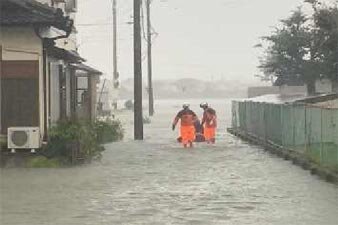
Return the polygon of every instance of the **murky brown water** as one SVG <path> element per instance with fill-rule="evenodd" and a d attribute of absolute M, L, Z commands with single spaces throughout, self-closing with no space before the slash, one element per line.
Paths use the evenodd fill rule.
<path fill-rule="evenodd" d="M 4 225 L 90 225 L 123 224 L 212 224 L 303 225 L 338 225 L 338 187 L 323 181 L 294 165 L 267 153 L 258 147 L 251 146 L 225 133 L 225 128 L 229 121 L 229 102 L 216 101 L 212 103 L 218 111 L 221 125 L 216 146 L 198 145 L 194 150 L 183 150 L 174 140 L 177 134 L 170 131 L 171 120 L 181 103 L 177 101 L 160 101 L 157 110 L 157 114 L 151 125 L 145 126 L 146 142 L 134 142 L 127 136 L 125 142 L 109 144 L 102 162 L 83 167 L 66 169 L 5 169 L 1 171 L 1 193 L 0 222 Z M 131 122 L 125 119 L 131 115 L 123 115 L 130 134 Z"/>

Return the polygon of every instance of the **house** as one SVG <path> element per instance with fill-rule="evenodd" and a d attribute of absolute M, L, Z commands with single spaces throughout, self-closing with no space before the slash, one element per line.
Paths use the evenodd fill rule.
<path fill-rule="evenodd" d="M 99 77 L 103 73 L 87 65 L 83 64 L 71 64 L 70 67 L 75 71 L 75 80 L 76 86 L 74 90 L 75 98 L 75 102 L 74 111 L 77 119 L 94 120 L 97 116 L 97 86 L 99 82 Z"/>
<path fill-rule="evenodd" d="M 267 86 L 249 87 L 248 90 L 248 97 L 251 98 L 264 95 L 275 94 L 279 94 L 283 96 L 292 95 L 297 96 L 306 96 L 308 91 L 308 89 L 307 85 L 302 84 L 297 81 L 294 81 L 294 82 L 290 84 L 293 86 L 285 85 L 286 84 L 282 85 L 281 79 L 278 79 L 276 83 L 272 86 Z M 316 95 L 334 93 L 338 93 L 338 86 L 337 81 L 333 81 L 329 79 L 325 78 L 321 78 L 323 79 L 316 79 L 315 84 L 315 91 Z"/>
<path fill-rule="evenodd" d="M 92 105 L 96 104 L 96 86 L 101 72 L 84 64 L 86 60 L 77 53 L 76 34 L 74 23 L 76 8 L 76 0 L 1 0 L 1 24 L 0 66 L 1 80 L 1 135 L 7 135 L 7 127 L 38 127 L 41 138 L 46 141 L 48 136 L 48 129 L 60 120 L 73 119 L 95 119 L 97 109 Z M 81 86 L 83 82 L 87 82 L 87 86 Z"/>
<path fill-rule="evenodd" d="M 335 82 L 330 80 L 331 79 L 323 78 L 321 79 L 317 79 L 315 83 L 315 85 L 316 93 L 320 94 L 331 93 L 336 92 L 335 87 Z"/>

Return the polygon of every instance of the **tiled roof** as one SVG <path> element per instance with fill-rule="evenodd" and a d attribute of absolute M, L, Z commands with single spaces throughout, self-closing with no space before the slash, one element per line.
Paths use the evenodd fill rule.
<path fill-rule="evenodd" d="M 78 63 L 87 61 L 83 58 L 75 51 L 66 50 L 62 48 L 59 48 L 54 46 L 50 48 L 48 48 L 48 55 L 57 59 L 63 59 L 67 61 L 73 63 Z"/>
<path fill-rule="evenodd" d="M 46 26 L 55 26 L 55 27 L 66 31 L 72 27 L 73 21 L 63 15 L 62 9 L 55 9 L 44 4 L 38 2 L 34 0 L 1 0 L 0 6 L 1 6 L 0 22 L 2 26 L 16 26 L 23 25 Z"/>

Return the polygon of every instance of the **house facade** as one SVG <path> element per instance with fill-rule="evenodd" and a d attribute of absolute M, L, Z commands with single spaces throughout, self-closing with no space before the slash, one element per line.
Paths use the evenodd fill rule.
<path fill-rule="evenodd" d="M 74 23 L 76 8 L 76 0 L 1 0 L 1 43 L 0 47 L 1 53 L 0 59 L 1 65 L 1 135 L 7 135 L 8 127 L 39 127 L 41 139 L 47 140 L 48 134 L 48 129 L 60 120 L 85 119 L 95 119 L 96 109 L 88 106 L 85 114 L 78 108 L 83 105 L 89 105 L 96 104 L 96 90 L 96 86 L 101 72 L 83 64 L 85 60 L 77 53 L 76 34 Z M 87 80 L 87 101 L 78 101 L 83 97 L 78 93 L 78 80 Z M 77 74 L 81 74 L 81 79 Z"/>

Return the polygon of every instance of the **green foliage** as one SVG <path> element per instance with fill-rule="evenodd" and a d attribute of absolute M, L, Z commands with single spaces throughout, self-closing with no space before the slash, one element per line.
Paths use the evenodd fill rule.
<path fill-rule="evenodd" d="M 268 81 L 271 76 L 275 79 L 275 85 L 281 85 L 285 84 L 290 85 L 308 84 L 310 94 L 314 91 L 314 84 L 315 80 L 325 77 L 335 81 L 337 80 L 338 58 L 338 11 L 337 6 L 333 7 L 329 7 L 319 4 L 317 0 L 306 0 L 306 4 L 311 4 L 314 12 L 311 17 L 307 17 L 300 8 L 292 12 L 291 16 L 284 20 L 281 20 L 281 26 L 275 28 L 275 31 L 269 36 L 263 37 L 262 40 L 269 45 L 265 46 L 261 44 L 255 46 L 265 48 L 265 54 L 261 59 L 259 67 Z"/>
<path fill-rule="evenodd" d="M 3 137 L 0 137 L 0 150 L 8 148 L 7 147 L 7 139 Z"/>
<path fill-rule="evenodd" d="M 79 158 L 86 161 L 89 161 L 93 159 L 100 159 L 104 148 L 101 144 L 109 142 L 121 140 L 123 137 L 123 131 L 121 123 L 118 121 L 112 121 L 98 121 L 94 122 L 86 121 L 74 122 L 66 121 L 60 122 L 55 126 L 50 129 L 48 143 L 43 152 L 46 157 L 51 158 L 58 158 L 65 164 L 69 164 L 75 161 Z"/>
<path fill-rule="evenodd" d="M 306 74 L 303 73 L 303 70 L 306 65 L 306 57 L 308 54 L 310 39 L 310 34 L 308 29 L 305 25 L 308 19 L 306 17 L 301 11 L 300 9 L 296 9 L 288 19 L 282 21 L 282 28 L 276 28 L 272 35 L 261 38 L 269 43 L 265 56 L 261 61 L 260 68 L 266 76 L 272 76 L 277 78 L 277 82 L 276 85 L 280 85 L 294 83 L 298 83 L 307 79 Z"/>
<path fill-rule="evenodd" d="M 123 140 L 124 132 L 121 122 L 117 120 L 108 120 L 108 119 L 104 121 L 96 121 L 94 124 L 94 128 L 97 135 L 97 139 L 98 143 L 107 143 L 121 140 L 122 138 Z"/>
<path fill-rule="evenodd" d="M 45 146 L 43 153 L 46 157 L 51 158 L 61 158 L 64 160 L 71 160 L 73 147 L 72 142 L 75 146 L 78 142 L 80 137 L 81 128 L 80 124 L 72 122 L 59 122 L 57 125 L 52 127 L 49 132 L 49 138 L 47 146 Z"/>
<path fill-rule="evenodd" d="M 322 7 L 314 6 L 315 12 L 313 18 L 314 22 L 313 33 L 313 51 L 314 59 L 318 63 L 321 75 L 332 80 L 337 80 L 338 58 L 338 7 Z"/>
<path fill-rule="evenodd" d="M 27 161 L 27 167 L 32 168 L 58 168 L 60 165 L 60 161 L 59 161 L 56 159 L 49 159 L 43 156 L 39 156 L 32 158 Z"/>

